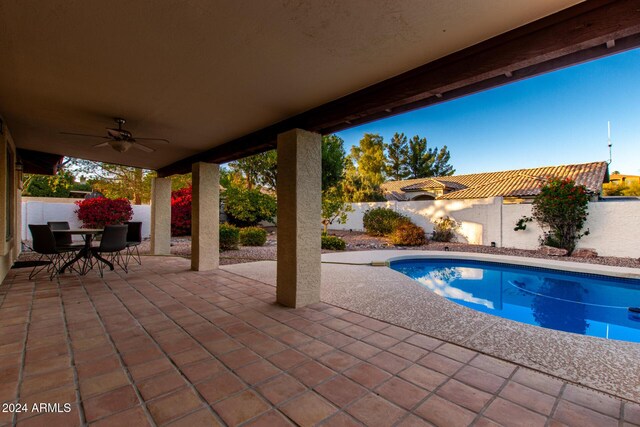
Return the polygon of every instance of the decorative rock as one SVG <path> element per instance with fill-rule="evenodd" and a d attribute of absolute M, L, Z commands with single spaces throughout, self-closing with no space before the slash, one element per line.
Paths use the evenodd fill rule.
<path fill-rule="evenodd" d="M 596 250 L 591 248 L 578 248 L 580 249 L 575 249 L 572 253 L 571 257 L 590 258 L 595 258 L 599 255 L 598 254 Z"/>
<path fill-rule="evenodd" d="M 548 246 L 546 246 L 546 245 L 541 247 L 541 251 L 544 255 L 553 256 L 566 256 L 569 252 L 565 249 Z"/>

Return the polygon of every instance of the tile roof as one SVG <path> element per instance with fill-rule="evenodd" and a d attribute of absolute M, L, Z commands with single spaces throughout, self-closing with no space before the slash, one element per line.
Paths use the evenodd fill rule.
<path fill-rule="evenodd" d="M 423 177 L 418 179 L 412 179 L 396 181 L 389 181 L 384 183 L 380 186 L 385 196 L 389 200 L 394 200 L 403 201 L 409 199 L 405 196 L 405 192 L 401 189 L 404 187 L 421 182 L 425 180 Z"/>
<path fill-rule="evenodd" d="M 586 186 L 589 192 L 596 194 L 600 193 L 601 187 L 608 174 L 608 166 L 606 162 L 594 162 L 590 163 L 555 166 L 484 173 L 387 182 L 381 186 L 388 199 L 395 200 L 407 200 L 411 198 L 406 192 L 425 191 L 436 188 L 456 189 L 439 197 L 438 199 L 457 199 L 499 197 L 531 197 L 538 194 L 542 185 L 547 178 L 551 177 L 564 179 L 568 178 L 574 180 L 577 184 Z"/>
<path fill-rule="evenodd" d="M 446 178 L 429 178 L 423 179 L 419 182 L 414 184 L 403 187 L 401 189 L 406 192 L 413 191 L 420 191 L 425 189 L 434 188 L 449 188 L 458 190 L 466 188 L 463 184 L 450 180 L 446 180 L 447 176 Z"/>

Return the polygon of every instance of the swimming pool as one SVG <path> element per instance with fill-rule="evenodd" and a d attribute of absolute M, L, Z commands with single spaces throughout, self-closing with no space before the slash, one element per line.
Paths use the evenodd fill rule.
<path fill-rule="evenodd" d="M 629 312 L 628 307 L 640 307 L 640 280 L 610 277 L 479 261 L 438 259 L 392 260 L 391 268 L 412 278 L 433 292 L 454 302 L 476 310 L 509 319 L 542 327 L 580 334 L 625 341 L 640 342 L 640 313 Z"/>

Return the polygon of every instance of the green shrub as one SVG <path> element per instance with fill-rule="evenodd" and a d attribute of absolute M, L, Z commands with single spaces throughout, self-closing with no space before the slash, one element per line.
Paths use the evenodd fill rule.
<path fill-rule="evenodd" d="M 391 241 L 394 245 L 405 246 L 419 246 L 427 243 L 424 230 L 420 227 L 410 222 L 408 223 L 404 223 L 397 226 L 391 235 Z"/>
<path fill-rule="evenodd" d="M 455 231 L 459 228 L 459 224 L 457 223 L 455 219 L 446 216 L 434 221 L 434 228 L 431 239 L 438 242 L 452 242 L 455 238 Z"/>
<path fill-rule="evenodd" d="M 263 228 L 257 227 L 248 227 L 240 229 L 239 233 L 240 243 L 244 246 L 262 246 L 266 243 L 267 237 L 267 232 Z"/>
<path fill-rule="evenodd" d="M 221 224 L 219 230 L 219 245 L 221 250 L 231 250 L 238 249 L 240 231 L 236 226 L 229 224 Z"/>
<path fill-rule="evenodd" d="M 331 250 L 345 250 L 346 246 L 345 241 L 341 238 L 337 236 L 328 235 L 323 233 L 321 240 L 321 245 L 322 249 Z"/>
<path fill-rule="evenodd" d="M 578 240 L 582 237 L 589 234 L 589 230 L 582 232 L 588 216 L 588 205 L 590 197 L 585 186 L 576 184 L 573 180 L 567 178 L 563 180 L 557 179 L 551 179 L 542 187 L 541 191 L 535 198 L 533 202 L 532 216 L 544 231 L 541 241 L 545 245 L 566 249 L 569 254 L 573 251 Z"/>
<path fill-rule="evenodd" d="M 363 225 L 367 234 L 374 236 L 383 236 L 391 234 L 397 226 L 401 224 L 410 223 L 410 220 L 405 216 L 387 208 L 374 208 L 366 211 L 363 218 Z"/>
<path fill-rule="evenodd" d="M 224 209 L 229 221 L 233 224 L 241 227 L 250 226 L 254 226 L 263 221 L 273 221 L 276 214 L 277 208 L 276 200 L 272 195 L 262 193 L 259 189 L 248 189 L 231 186 L 224 191 L 225 205 Z"/>

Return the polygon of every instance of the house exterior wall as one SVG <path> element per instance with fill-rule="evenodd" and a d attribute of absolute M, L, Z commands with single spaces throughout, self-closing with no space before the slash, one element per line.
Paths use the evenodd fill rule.
<path fill-rule="evenodd" d="M 55 198 L 39 198 L 23 197 L 21 205 L 22 218 L 21 237 L 22 240 L 31 240 L 28 224 L 45 224 L 49 221 L 65 221 L 69 222 L 71 228 L 80 228 L 82 224 L 78 219 L 75 213 L 76 205 L 64 199 L 60 202 Z M 138 221 L 142 222 L 142 233 L 144 239 L 150 236 L 150 205 L 132 205 L 133 213 L 132 221 Z M 79 240 L 81 240 L 81 236 L 73 236 Z M 68 199 L 74 202 L 79 199 Z"/>
<path fill-rule="evenodd" d="M 0 135 L 0 226 L 1 233 L 0 240 L 0 284 L 6 276 L 14 261 L 19 254 L 20 249 L 19 244 L 20 235 L 18 226 L 20 223 L 20 210 L 18 209 L 20 173 L 15 170 L 16 149 L 8 129 L 6 125 L 2 124 L 2 131 Z M 8 164 L 8 149 L 11 153 L 10 164 Z M 11 210 L 11 216 L 7 215 L 7 209 Z M 12 230 L 9 236 L 6 234 L 8 229 Z M 10 188 L 6 188 L 9 184 Z"/>
<path fill-rule="evenodd" d="M 457 236 L 457 241 L 473 244 L 489 245 L 494 241 L 498 247 L 509 247 L 521 249 L 537 249 L 542 231 L 535 222 L 528 223 L 525 231 L 515 231 L 516 222 L 523 216 L 532 216 L 532 204 L 503 204 L 501 198 L 486 199 L 446 200 L 401 202 L 361 203 L 352 204 L 354 212 L 349 213 L 347 224 L 332 224 L 329 228 L 335 230 L 363 230 L 362 218 L 365 212 L 369 209 L 380 207 L 390 208 L 407 216 L 415 223 L 423 228 L 428 236 L 434 230 L 432 221 L 446 215 L 455 219 L 462 224 Z M 590 202 L 586 227 L 591 233 L 578 241 L 577 248 L 594 248 L 600 256 L 640 257 L 640 229 L 635 225 L 640 215 L 640 199 L 605 202 Z"/>

